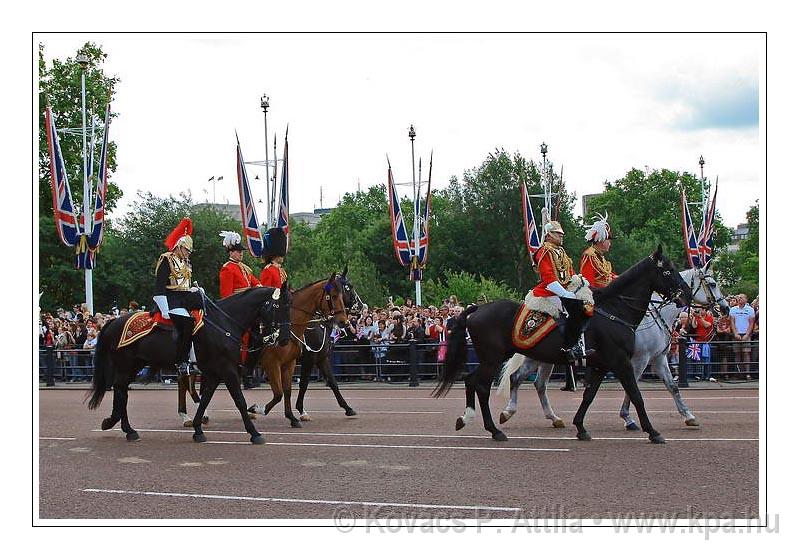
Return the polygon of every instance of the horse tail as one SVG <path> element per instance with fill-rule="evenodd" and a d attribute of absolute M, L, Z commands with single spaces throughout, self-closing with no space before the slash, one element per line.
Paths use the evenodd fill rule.
<path fill-rule="evenodd" d="M 466 334 L 467 328 L 466 324 L 468 316 L 479 307 L 475 305 L 470 305 L 459 315 L 449 336 L 448 335 L 446 354 L 443 374 L 437 386 L 432 394 L 433 397 L 439 398 L 447 394 L 454 383 L 457 375 L 464 365 L 466 361 L 467 353 Z"/>
<path fill-rule="evenodd" d="M 523 354 L 516 353 L 508 360 L 504 364 L 501 370 L 501 378 L 497 389 L 496 394 L 506 399 L 510 398 L 511 377 L 523 364 L 526 358 Z"/>
<path fill-rule="evenodd" d="M 101 404 L 107 388 L 113 384 L 113 370 L 111 366 L 111 359 L 108 345 L 112 343 L 109 339 L 110 335 L 110 326 L 115 322 L 112 320 L 103 327 L 97 337 L 97 342 L 95 348 L 94 363 L 93 361 L 94 369 L 92 383 L 92 387 L 84 399 L 89 398 L 88 409 L 95 409 Z"/>

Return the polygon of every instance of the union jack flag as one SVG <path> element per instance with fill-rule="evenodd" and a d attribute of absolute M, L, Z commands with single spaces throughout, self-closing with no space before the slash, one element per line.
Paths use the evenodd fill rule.
<path fill-rule="evenodd" d="M 106 108 L 106 115 L 103 140 L 98 171 L 97 188 L 93 214 L 91 235 L 89 239 L 89 247 L 94 250 L 102 243 L 104 220 L 104 214 L 107 189 L 107 170 L 110 103 Z"/>
<path fill-rule="evenodd" d="M 687 346 L 686 355 L 687 358 L 694 361 L 701 361 L 701 347 L 699 343 L 692 343 Z"/>
<path fill-rule="evenodd" d="M 409 241 L 407 231 L 404 222 L 401 208 L 394 183 L 393 176 L 390 164 L 389 163 L 388 176 L 388 200 L 390 220 L 392 226 L 393 244 L 396 256 L 401 265 L 406 266 L 411 263 L 411 257 Z"/>
<path fill-rule="evenodd" d="M 419 266 L 422 267 L 427 263 L 428 256 L 429 236 L 429 223 L 431 198 L 432 153 L 430 162 L 428 187 L 424 207 L 422 205 L 422 199 L 417 199 L 418 206 L 417 213 L 420 217 L 419 248 L 415 247 L 414 239 L 411 240 L 411 246 L 416 252 Z"/>
<path fill-rule="evenodd" d="M 276 227 L 281 228 L 285 233 L 287 241 L 287 250 L 288 252 L 290 231 L 289 220 L 289 190 L 288 159 L 288 126 L 285 140 L 283 164 L 282 169 L 282 175 L 279 207 Z"/>
<path fill-rule="evenodd" d="M 682 216 L 683 233 L 688 260 L 690 267 L 696 268 L 702 266 L 698 244 L 694 229 L 685 194 L 685 190 L 681 190 Z"/>
<path fill-rule="evenodd" d="M 526 244 L 532 264 L 536 266 L 535 258 L 534 257 L 541 244 L 535 220 L 535 216 L 524 180 L 520 180 L 520 188 L 522 196 L 522 206 Z"/>
<path fill-rule="evenodd" d="M 263 240 L 258 221 L 243 157 L 237 134 L 237 174 L 239 189 L 241 214 L 242 218 L 244 238 L 246 241 L 249 252 L 255 257 L 261 257 L 263 250 Z"/>
<path fill-rule="evenodd" d="M 701 264 L 704 265 L 713 258 L 714 248 L 714 244 L 713 240 L 714 232 L 715 208 L 716 202 L 717 189 L 715 186 L 715 191 L 710 203 L 704 210 L 702 225 L 698 243 L 698 247 Z"/>
<path fill-rule="evenodd" d="M 74 209 L 62 152 L 58 138 L 56 126 L 51 107 L 47 106 L 45 115 L 46 123 L 46 134 L 50 163 L 51 184 L 53 196 L 53 208 L 56 227 L 59 238 L 63 244 L 70 247 L 77 244 L 81 233 L 78 224 Z"/>

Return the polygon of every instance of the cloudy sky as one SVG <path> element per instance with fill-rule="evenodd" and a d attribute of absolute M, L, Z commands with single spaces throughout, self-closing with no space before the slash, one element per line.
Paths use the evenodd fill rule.
<path fill-rule="evenodd" d="M 246 160 L 264 160 L 264 129 L 259 100 L 263 92 L 270 96 L 269 136 L 289 128 L 291 212 L 310 211 L 319 205 L 321 187 L 324 207 L 335 205 L 343 193 L 386 181 L 386 154 L 391 158 L 397 182 L 411 181 L 411 158 L 407 129 L 412 122 L 417 130 L 416 153 L 425 160 L 434 151 L 433 187 L 444 187 L 450 178 L 478 165 L 498 147 L 539 159 L 539 144 L 546 141 L 557 170 L 562 164 L 568 188 L 580 195 L 601 191 L 604 181 L 618 179 L 631 167 L 699 172 L 698 157 L 704 155 L 706 177 L 720 177 L 718 207 L 727 226 L 737 225 L 762 191 L 763 167 L 759 137 L 759 90 L 765 43 L 761 35 L 713 34 L 620 35 L 426 34 L 283 34 L 259 35 L 35 34 L 34 41 L 44 43 L 47 58 L 66 58 L 88 39 L 99 44 L 108 55 L 105 69 L 121 78 L 112 108 L 119 114 L 110 133 L 118 145 L 118 170 L 114 177 L 125 193 L 120 210 L 129 210 L 139 189 L 163 195 L 189 190 L 197 202 L 214 198 L 210 176 L 224 176 L 216 186 L 216 202 L 238 203 L 234 131 L 238 131 Z M 264 184 L 253 180 L 256 197 L 266 200 Z M 250 166 L 250 179 L 264 170 Z"/>

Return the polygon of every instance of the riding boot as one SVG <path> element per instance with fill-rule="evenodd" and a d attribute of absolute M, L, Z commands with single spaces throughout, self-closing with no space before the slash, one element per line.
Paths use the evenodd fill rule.
<path fill-rule="evenodd" d="M 189 352 L 192 340 L 192 331 L 194 326 L 194 322 L 193 318 L 175 314 L 171 314 L 170 318 L 173 322 L 178 334 L 177 346 L 176 367 L 179 375 L 189 375 L 189 366 L 188 362 L 189 356 Z"/>
<path fill-rule="evenodd" d="M 592 352 L 586 353 L 581 342 L 581 336 L 587 327 L 589 319 L 584 312 L 584 304 L 581 300 L 561 298 L 565 313 L 562 321 L 560 325 L 561 331 L 564 338 L 564 345 L 561 349 L 562 353 L 567 362 L 574 362 L 586 358 Z"/>

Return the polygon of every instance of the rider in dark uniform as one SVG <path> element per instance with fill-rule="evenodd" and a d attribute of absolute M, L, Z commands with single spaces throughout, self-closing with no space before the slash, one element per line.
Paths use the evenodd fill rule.
<path fill-rule="evenodd" d="M 163 317 L 172 321 L 178 333 L 176 365 L 179 375 L 188 374 L 188 361 L 194 321 L 190 314 L 190 309 L 198 307 L 191 302 L 197 297 L 192 293 L 199 290 L 191 285 L 192 271 L 190 257 L 193 249 L 192 232 L 192 221 L 185 217 L 164 241 L 168 251 L 160 255 L 155 268 L 156 279 L 153 299 L 157 305 Z"/>

